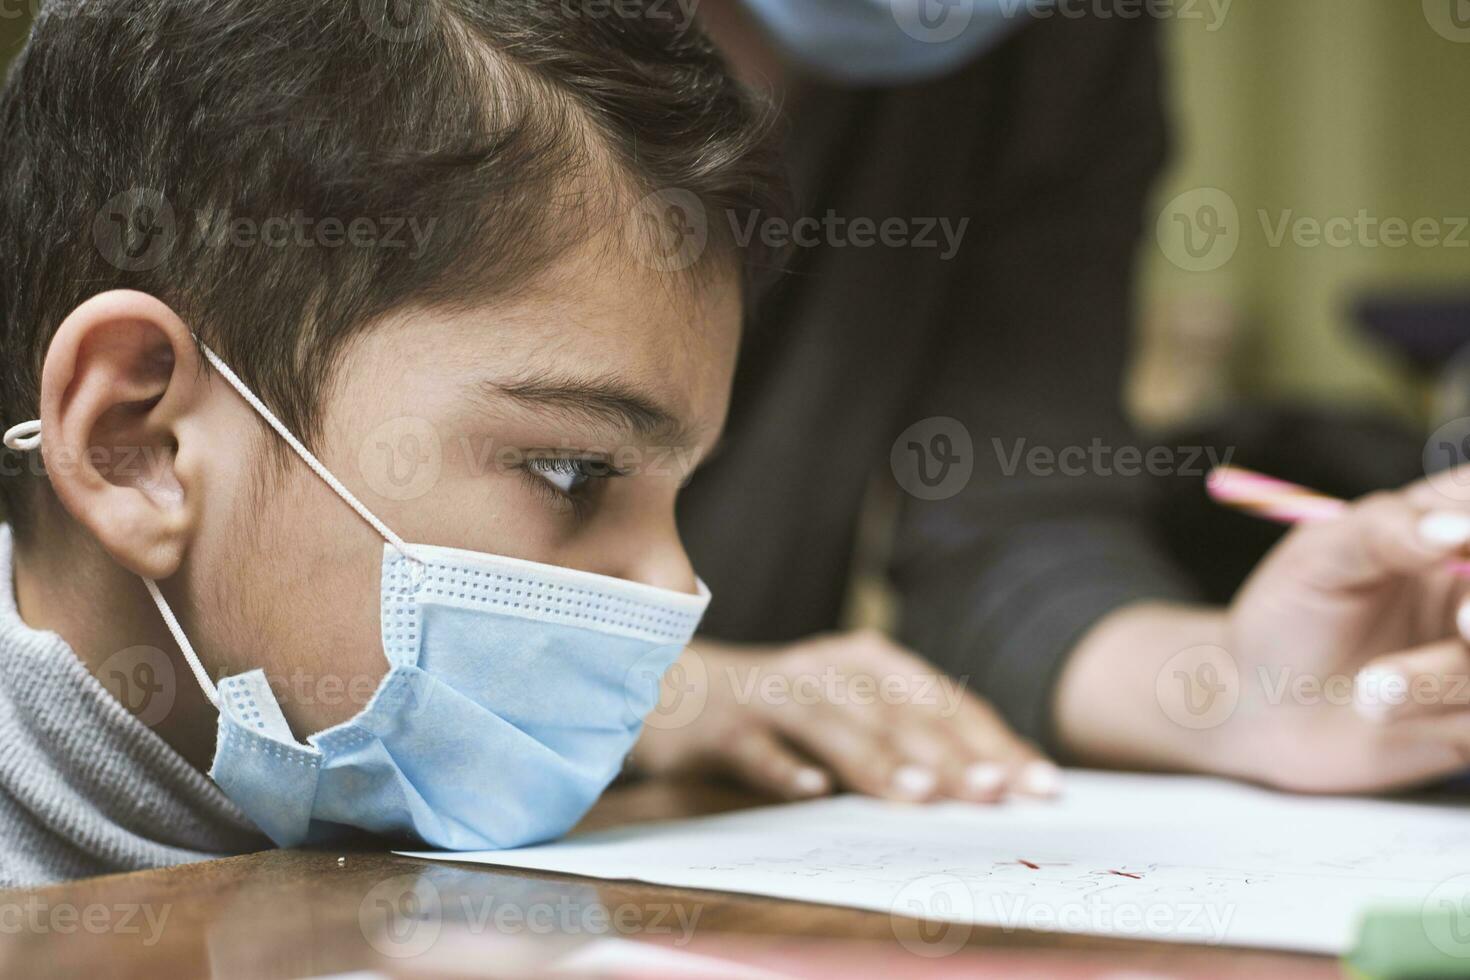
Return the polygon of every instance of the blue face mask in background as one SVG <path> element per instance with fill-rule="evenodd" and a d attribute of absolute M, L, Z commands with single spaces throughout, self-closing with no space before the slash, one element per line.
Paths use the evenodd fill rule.
<path fill-rule="evenodd" d="M 807 69 L 829 79 L 857 84 L 895 84 L 922 80 L 950 72 L 996 43 L 1010 31 L 1026 23 L 1032 10 L 1054 0 L 743 0 L 782 52 Z"/>
<path fill-rule="evenodd" d="M 455 850 L 517 847 L 559 836 L 572 827 L 618 772 L 658 697 L 661 677 L 689 642 L 708 602 L 709 593 L 687 594 L 586 572 L 456 549 L 406 543 L 361 504 L 276 418 L 212 351 L 201 348 L 212 365 L 331 487 L 385 538 L 380 592 L 382 648 L 390 669 L 361 713 L 300 743 L 294 738 L 261 669 L 223 679 L 215 688 L 154 581 L 144 581 L 202 687 L 219 709 L 218 740 L 210 776 L 277 845 L 290 847 L 353 827 Z"/>

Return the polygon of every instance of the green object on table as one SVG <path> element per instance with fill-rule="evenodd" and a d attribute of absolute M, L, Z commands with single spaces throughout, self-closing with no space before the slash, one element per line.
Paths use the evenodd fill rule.
<path fill-rule="evenodd" d="M 1470 898 L 1455 896 L 1437 900 L 1433 896 L 1420 907 L 1391 907 L 1371 909 L 1364 915 L 1353 950 L 1343 960 L 1350 975 L 1365 980 L 1408 980 L 1412 978 L 1470 978 Z"/>

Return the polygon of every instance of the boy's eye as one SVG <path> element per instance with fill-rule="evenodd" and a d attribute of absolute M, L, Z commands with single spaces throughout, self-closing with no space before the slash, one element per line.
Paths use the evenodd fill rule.
<path fill-rule="evenodd" d="M 604 461 L 595 459 L 558 457 L 531 459 L 525 464 L 527 469 L 564 494 L 573 495 L 591 481 L 621 475 Z"/>

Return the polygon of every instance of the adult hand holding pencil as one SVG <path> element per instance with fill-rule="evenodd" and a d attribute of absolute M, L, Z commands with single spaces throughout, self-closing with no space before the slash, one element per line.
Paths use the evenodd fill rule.
<path fill-rule="evenodd" d="M 1470 636 L 1470 604 L 1464 579 L 1470 576 L 1470 561 L 1463 559 L 1470 544 L 1470 507 L 1441 493 L 1431 481 L 1421 481 L 1401 492 L 1374 494 L 1355 504 L 1240 467 L 1226 466 L 1213 469 L 1207 480 L 1208 493 L 1215 501 L 1274 522 L 1309 526 L 1283 543 L 1280 551 L 1249 581 L 1237 606 L 1249 609 L 1262 589 L 1280 583 L 1288 596 L 1300 589 L 1317 590 L 1325 611 L 1342 615 L 1341 625 L 1360 624 L 1358 638 L 1341 632 L 1343 646 L 1372 649 L 1397 634 L 1418 633 L 1426 643 L 1376 655 L 1355 675 L 1354 706 L 1360 717 L 1379 725 L 1394 722 L 1403 735 L 1446 738 L 1460 750 L 1470 743 L 1470 658 L 1464 640 Z M 1292 579 L 1289 583 L 1276 579 L 1276 564 Z"/>
<path fill-rule="evenodd" d="M 1465 567 L 1470 558 L 1470 503 L 1447 492 L 1439 476 L 1348 503 L 1233 466 L 1212 472 L 1207 488 L 1215 500 L 1294 527 L 1259 563 L 1225 609 L 1176 603 L 1137 603 L 1104 620 L 1080 646 L 1062 680 L 1058 712 L 1067 749 L 1082 762 L 1221 773 L 1294 791 L 1344 793 L 1406 789 L 1458 775 L 1470 764 L 1470 617 Z M 1450 476 L 1470 478 L 1470 467 Z"/>

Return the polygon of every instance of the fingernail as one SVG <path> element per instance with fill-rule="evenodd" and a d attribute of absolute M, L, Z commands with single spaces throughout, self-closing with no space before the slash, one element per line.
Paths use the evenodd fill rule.
<path fill-rule="evenodd" d="M 1000 788 L 1004 782 L 1005 776 L 1005 768 L 993 763 L 978 763 L 967 767 L 964 774 L 964 782 L 968 791 L 977 795 L 990 795 Z"/>
<path fill-rule="evenodd" d="M 802 768 L 797 770 L 792 781 L 793 789 L 801 795 L 815 795 L 825 791 L 827 787 L 827 780 L 825 774 L 815 768 Z"/>
<path fill-rule="evenodd" d="M 1408 679 L 1401 670 L 1383 665 L 1366 667 L 1356 675 L 1354 687 L 1354 709 L 1366 721 L 1377 723 L 1385 721 L 1396 706 L 1404 702 L 1408 687 Z"/>
<path fill-rule="evenodd" d="M 1452 511 L 1438 511 L 1425 515 L 1418 524 L 1418 532 L 1421 538 L 1428 543 L 1439 546 L 1460 546 L 1470 542 L 1470 515 Z"/>
<path fill-rule="evenodd" d="M 1033 762 L 1024 767 L 1020 776 L 1020 785 L 1025 792 L 1038 796 L 1053 796 L 1060 790 L 1060 774 L 1057 767 L 1047 762 Z"/>
<path fill-rule="evenodd" d="M 910 765 L 905 765 L 896 770 L 893 776 L 892 785 L 895 791 L 900 795 L 907 798 L 923 798 L 932 793 L 936 785 L 936 776 L 929 770 Z"/>

